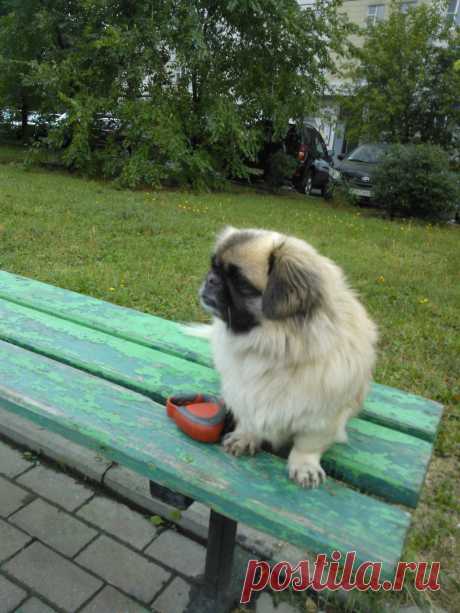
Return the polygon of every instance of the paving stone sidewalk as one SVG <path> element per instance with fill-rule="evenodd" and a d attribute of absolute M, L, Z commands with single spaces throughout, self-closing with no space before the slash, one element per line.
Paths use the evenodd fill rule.
<path fill-rule="evenodd" d="M 101 490 L 51 465 L 24 458 L 23 452 L 0 440 L 0 613 L 139 613 L 149 611 L 164 613 L 182 613 L 187 605 L 192 584 L 198 575 L 204 571 L 205 547 L 168 527 L 154 527 L 149 517 L 108 496 Z"/>

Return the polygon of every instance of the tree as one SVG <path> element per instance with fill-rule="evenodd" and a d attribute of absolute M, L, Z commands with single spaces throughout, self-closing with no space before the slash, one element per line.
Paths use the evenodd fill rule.
<path fill-rule="evenodd" d="M 46 114 L 58 111 L 61 105 L 56 98 L 55 92 L 46 80 L 41 83 L 36 73 L 42 67 L 48 65 L 51 71 L 61 61 L 78 36 L 78 30 L 82 25 L 82 19 L 76 19 L 77 9 L 82 3 L 77 0 L 0 0 L 0 97 L 1 109 L 7 107 L 20 113 L 22 126 L 22 136 L 26 136 L 29 115 L 31 111 L 38 111 Z"/>
<path fill-rule="evenodd" d="M 346 72 L 348 86 L 344 88 L 340 100 L 348 125 L 350 139 L 354 141 L 365 140 L 375 141 L 382 140 L 401 143 L 420 142 L 438 144 L 446 148 L 453 146 L 460 119 L 459 93 L 460 89 L 460 73 L 453 68 L 460 55 L 459 28 L 447 21 L 443 4 L 421 5 L 411 9 L 406 14 L 401 12 L 397 3 L 393 2 L 389 19 L 368 27 L 363 33 L 364 41 L 362 48 L 355 47 L 353 51 L 354 60 Z"/>
<path fill-rule="evenodd" d="M 286 132 L 288 119 L 299 120 L 317 110 L 327 83 L 327 75 L 333 68 L 333 56 L 339 55 L 349 27 L 337 11 L 340 0 L 318 0 L 315 10 L 302 9 L 295 0 L 43 0 L 36 12 L 47 37 L 41 54 L 28 53 L 29 80 L 43 97 L 43 106 L 66 112 L 66 120 L 49 140 L 55 144 L 70 143 L 64 154 L 65 163 L 87 170 L 97 169 L 130 185 L 168 180 L 211 183 L 226 176 L 247 177 L 246 160 L 254 157 L 263 137 L 260 126 L 265 119 L 272 122 L 276 137 Z M 101 146 L 95 129 L 102 116 L 112 121 L 114 129 Z"/>
<path fill-rule="evenodd" d="M 35 87 L 30 84 L 31 68 L 31 60 L 40 60 L 43 50 L 43 40 L 41 35 L 40 28 L 34 27 L 34 19 L 38 4 L 35 0 L 18 1 L 14 0 L 1 0 L 0 5 L 0 97 L 3 107 L 8 107 L 14 112 L 19 112 L 21 119 L 21 127 L 22 137 L 26 137 L 29 113 L 40 103 L 40 96 Z"/>

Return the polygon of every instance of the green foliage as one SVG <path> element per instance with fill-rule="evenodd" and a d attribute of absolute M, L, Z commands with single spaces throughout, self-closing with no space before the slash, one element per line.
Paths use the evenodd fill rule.
<path fill-rule="evenodd" d="M 270 156 L 268 160 L 266 176 L 267 183 L 273 187 L 279 187 L 286 181 L 284 180 L 291 178 L 297 166 L 297 161 L 291 156 L 287 154 L 281 149 Z"/>
<path fill-rule="evenodd" d="M 440 147 L 425 144 L 421 145 L 392 146 L 385 156 L 382 163 L 378 165 L 374 179 L 374 198 L 392 217 L 396 214 L 406 216 L 414 216 L 432 219 L 449 219 L 453 217 L 460 201 L 459 177 L 449 170 L 449 161 L 447 155 Z"/>
<path fill-rule="evenodd" d="M 178 509 L 173 509 L 170 513 L 170 517 L 171 521 L 178 523 L 182 518 L 182 514 L 180 510 Z"/>
<path fill-rule="evenodd" d="M 22 123 L 21 131 L 24 138 L 27 134 L 28 113 L 41 102 L 41 92 L 30 84 L 31 71 L 31 61 L 36 59 L 42 54 L 42 34 L 34 22 L 34 14 L 38 4 L 36 0 L 17 1 L 11 0 L 0 0 L 0 97 L 3 112 L 7 108 L 12 117 Z"/>
<path fill-rule="evenodd" d="M 274 124 L 274 138 L 284 136 L 289 118 L 298 119 L 314 112 L 326 85 L 326 74 L 333 69 L 333 54 L 339 55 L 348 27 L 336 11 L 342 0 L 320 0 L 316 11 L 302 9 L 295 0 L 152 0 L 92 0 L 78 1 L 0 0 L 0 49 L 10 49 L 9 66 L 21 56 L 25 71 L 21 82 L 38 96 L 28 106 L 43 112 L 66 113 L 65 121 L 51 130 L 46 145 L 55 148 L 63 147 L 62 159 L 65 165 L 92 174 L 102 173 L 131 188 L 141 184 L 180 183 L 215 187 L 227 178 L 248 176 L 247 162 L 256 158 L 263 136 L 257 126 L 265 119 Z M 10 80 L 0 74 L 1 86 L 11 93 L 11 106 L 17 107 L 21 104 Z M 100 127 L 107 118 L 114 120 L 110 132 Z M 21 32 L 15 47 L 11 43 L 13 32 Z"/>
<path fill-rule="evenodd" d="M 349 138 L 355 142 L 363 141 L 374 142 L 382 140 L 401 143 L 424 142 L 438 144 L 446 148 L 455 148 L 455 135 L 459 128 L 460 110 L 458 103 L 458 93 L 460 89 L 460 72 L 454 68 L 460 56 L 460 29 L 454 27 L 446 20 L 442 2 L 436 1 L 429 5 L 425 4 L 412 8 L 405 14 L 401 12 L 399 3 L 393 1 L 388 18 L 362 31 L 363 46 L 353 48 L 353 61 L 346 72 L 349 85 L 344 89 L 341 101 L 349 128 Z"/>
<path fill-rule="evenodd" d="M 150 521 L 153 525 L 157 527 L 162 526 L 165 522 L 163 518 L 158 515 L 155 515 L 150 517 Z"/>
<path fill-rule="evenodd" d="M 359 200 L 357 196 L 351 192 L 351 187 L 348 181 L 341 180 L 340 182 L 336 182 L 329 186 L 329 194 L 333 199 L 335 203 L 339 205 L 343 205 L 358 206 Z"/>

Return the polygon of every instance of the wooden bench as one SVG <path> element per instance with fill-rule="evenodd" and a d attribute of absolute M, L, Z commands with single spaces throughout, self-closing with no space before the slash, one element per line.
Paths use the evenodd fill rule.
<path fill-rule="evenodd" d="M 334 446 L 323 459 L 329 476 L 325 484 L 316 490 L 303 490 L 287 478 L 285 460 L 263 451 L 253 457 L 234 458 L 224 453 L 220 446 L 197 443 L 183 435 L 165 415 L 164 403 L 166 396 L 194 391 L 218 394 L 219 380 L 212 366 L 209 348 L 205 340 L 187 337 L 178 324 L 9 273 L 0 271 L 0 406 L 88 448 L 97 449 L 107 457 L 131 469 L 155 483 L 203 503 L 212 509 L 205 577 L 207 598 L 221 597 L 228 589 L 236 525 L 238 521 L 312 552 L 357 551 L 357 562 L 369 560 L 382 561 L 383 576 L 390 578 L 401 555 L 411 518 L 411 510 L 416 506 L 429 463 L 442 408 L 438 403 L 375 383 L 360 416 L 349 423 L 349 444 Z"/>

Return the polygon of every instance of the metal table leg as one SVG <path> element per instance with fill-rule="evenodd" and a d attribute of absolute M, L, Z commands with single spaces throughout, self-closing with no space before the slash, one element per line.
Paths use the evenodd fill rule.
<path fill-rule="evenodd" d="M 233 567 L 237 522 L 222 515 L 211 509 L 207 546 L 205 570 L 203 582 L 194 586 L 191 591 L 189 604 L 186 612 L 195 613 L 227 613 L 230 609 L 242 586 L 232 584 L 232 578 L 234 583 L 238 583 L 238 577 L 233 576 Z M 150 481 L 150 490 L 153 497 L 157 497 L 169 504 L 185 510 L 194 501 L 190 498 L 173 491 L 166 487 Z"/>

